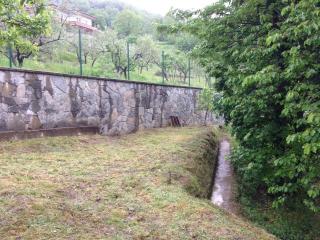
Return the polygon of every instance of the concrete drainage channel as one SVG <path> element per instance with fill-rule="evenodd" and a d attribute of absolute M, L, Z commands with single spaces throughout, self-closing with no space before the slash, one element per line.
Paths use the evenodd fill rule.
<path fill-rule="evenodd" d="M 234 191 L 233 186 L 234 188 L 235 180 L 233 170 L 230 161 L 227 159 L 230 155 L 230 144 L 228 140 L 223 140 L 220 144 L 218 160 L 217 167 L 214 179 L 214 183 L 211 201 L 216 205 L 231 213 L 237 213 L 237 208 L 235 202 L 234 195 Z"/>

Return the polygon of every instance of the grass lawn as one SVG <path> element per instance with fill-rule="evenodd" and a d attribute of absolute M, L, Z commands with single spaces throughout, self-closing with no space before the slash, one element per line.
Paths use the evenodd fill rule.
<path fill-rule="evenodd" d="M 193 170 L 203 163 L 194 160 L 206 150 L 200 143 L 207 135 L 208 129 L 200 128 L 173 129 L 169 128 L 141 132 L 123 137 L 111 138 L 100 136 L 59 137 L 0 143 L 0 239 L 231 239 L 235 240 L 262 239 L 273 239 L 273 237 L 240 218 L 230 215 L 215 207 L 207 200 L 193 197 L 187 189 L 191 182 L 198 182 Z"/>

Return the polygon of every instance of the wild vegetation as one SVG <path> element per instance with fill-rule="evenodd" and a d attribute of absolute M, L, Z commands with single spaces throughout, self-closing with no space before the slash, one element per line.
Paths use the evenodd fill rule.
<path fill-rule="evenodd" d="M 181 18 L 180 23 L 170 27 L 166 26 L 159 29 L 171 32 L 185 31 L 194 33 L 201 41 L 196 50 L 199 60 L 215 80 L 215 89 L 222 93 L 222 99 L 215 104 L 215 109 L 224 116 L 239 144 L 233 155 L 233 161 L 239 177 L 241 198 L 256 206 L 262 204 L 261 209 L 268 209 L 271 203 L 278 211 L 269 210 L 270 216 L 258 220 L 284 239 L 318 239 L 319 220 L 316 213 L 320 210 L 320 77 L 320 43 L 319 37 L 320 21 L 320 6 L 318 0 L 289 1 L 271 0 L 263 1 L 249 0 L 251 1 L 222 0 L 199 12 L 176 12 L 176 18 Z"/>
<path fill-rule="evenodd" d="M 0 46 L 7 48 L 16 48 L 15 58 L 20 62 L 22 55 L 29 53 L 30 55 L 36 52 L 37 46 L 34 42 L 32 38 L 37 38 L 43 35 L 48 33 L 49 16 L 45 6 L 45 2 L 41 0 L 33 1 L 23 1 L 7 0 L 0 2 L 0 20 L 1 24 L 0 33 Z M 33 12 L 32 16 L 29 12 Z"/>
<path fill-rule="evenodd" d="M 82 35 L 84 74 L 88 75 L 128 78 L 127 45 L 130 49 L 129 61 L 132 79 L 162 82 L 162 75 L 167 83 L 188 84 L 190 58 L 197 57 L 192 63 L 192 86 L 212 86 L 210 80 L 214 78 L 214 89 L 205 90 L 199 100 L 201 108 L 210 111 L 214 110 L 224 116 L 237 143 L 232 158 L 239 181 L 239 197 L 246 215 L 284 240 L 319 239 L 320 183 L 320 57 L 320 5 L 318 0 L 283 1 L 279 0 L 221 0 L 200 11 L 172 11 L 164 18 L 146 13 L 120 3 L 105 1 L 72 0 L 57 2 L 71 9 L 78 9 L 96 17 L 95 26 L 101 30 L 92 35 Z M 188 177 L 196 182 L 182 188 L 179 184 L 165 185 L 165 181 L 172 182 L 172 178 L 167 179 L 161 174 L 171 167 L 168 153 L 178 153 L 187 158 L 181 147 L 174 144 L 164 147 L 167 160 L 161 159 L 161 163 L 168 161 L 169 166 L 157 164 L 152 176 L 160 177 L 155 183 L 151 176 L 138 173 L 120 183 L 111 177 L 110 184 L 100 172 L 104 165 L 95 165 L 96 160 L 103 161 L 113 149 L 106 151 L 99 144 L 91 149 L 95 154 L 85 151 L 81 141 L 89 142 L 87 138 L 67 140 L 61 137 L 62 146 L 52 140 L 47 146 L 36 142 L 36 147 L 32 147 L 33 141 L 24 143 L 27 147 L 21 147 L 17 153 L 2 153 L 4 166 L 2 181 L 10 187 L 17 188 L 15 192 L 5 191 L 2 195 L 2 214 L 13 228 L 4 230 L 15 236 L 23 231 L 32 236 L 50 228 L 49 236 L 61 228 L 62 238 L 74 230 L 81 236 L 97 236 L 117 232 L 125 238 L 133 235 L 124 225 L 133 220 L 134 237 L 162 236 L 181 237 L 200 236 L 204 238 L 227 231 L 230 238 L 245 235 L 246 239 L 255 239 L 255 230 L 249 233 L 236 227 L 222 214 L 216 223 L 213 215 L 221 212 L 201 201 L 186 195 L 185 188 L 197 196 L 205 195 L 196 177 Z M 14 66 L 78 74 L 80 57 L 77 31 L 68 30 L 63 19 L 58 20 L 42 0 L 8 0 L 0 2 L 0 44 L 2 48 L 1 65 L 7 64 L 7 57 L 12 56 Z M 134 210 L 126 209 L 121 201 L 114 212 L 105 205 L 99 208 L 102 197 L 96 195 L 102 191 L 108 191 L 107 186 L 126 190 L 105 203 L 116 202 L 119 196 L 127 195 L 122 199 L 135 206 Z M 127 169 L 120 162 L 129 156 L 134 168 L 142 164 L 135 149 L 118 140 L 129 149 L 123 153 L 129 155 L 112 157 L 112 165 Z M 136 206 L 131 199 L 154 203 L 155 208 L 146 207 L 143 211 L 152 210 L 156 215 L 132 217 Z M 74 226 L 81 226 L 88 230 L 93 229 L 92 223 L 98 224 L 111 221 L 113 228 L 105 229 L 104 233 L 93 231 L 86 233 Z M 156 159 L 161 153 L 159 141 L 150 138 L 148 143 L 143 142 L 150 152 L 159 151 L 151 157 Z M 209 216 L 210 222 L 203 221 L 196 229 L 191 228 L 199 221 L 199 215 L 191 215 L 191 209 L 202 216 Z M 67 164 L 71 160 L 77 161 L 77 168 L 60 168 L 59 160 Z M 192 176 L 203 175 L 202 169 L 192 165 L 190 169 L 196 169 Z M 95 189 L 97 177 L 108 183 Z M 170 231 L 162 226 L 171 218 Z M 181 170 L 183 174 L 176 181 L 185 180 L 184 174 L 193 172 Z M 79 189 L 89 194 L 78 197 Z M 43 211 L 52 209 L 51 214 L 45 216 Z M 157 223 L 155 216 L 162 216 L 162 221 Z M 220 226 L 221 218 L 229 227 Z M 43 163 L 40 153 L 48 157 Z M 69 225 L 63 225 L 60 220 L 64 218 Z M 151 222 L 160 228 L 156 229 L 149 226 Z M 63 186 L 69 180 L 72 186 Z M 149 185 L 141 178 L 150 180 Z M 179 139 L 179 134 L 171 136 Z M 93 221 L 85 222 L 88 217 Z M 172 212 L 176 214 L 172 220 Z M 147 218 L 145 225 L 141 224 Z M 59 182 L 60 177 L 65 181 Z"/>
<path fill-rule="evenodd" d="M 174 16 L 169 14 L 164 17 L 153 15 L 122 3 L 108 0 L 102 1 L 88 1 L 63 0 L 61 1 L 47 1 L 45 6 L 43 1 L 10 1 L 14 4 L 13 11 L 17 5 L 19 9 L 29 8 L 24 14 L 37 11 L 41 8 L 34 22 L 26 22 L 25 24 L 39 25 L 40 31 L 36 28 L 30 32 L 24 33 L 22 38 L 29 41 L 2 39 L 7 43 L 3 45 L 0 61 L 1 66 L 8 66 L 8 57 L 12 56 L 14 67 L 20 67 L 38 70 L 43 70 L 75 74 L 79 74 L 80 60 L 83 64 L 83 74 L 88 75 L 113 78 L 128 79 L 128 61 L 127 45 L 129 41 L 130 54 L 129 58 L 130 64 L 130 75 L 132 80 L 151 81 L 161 83 L 164 76 L 164 83 L 189 85 L 189 74 L 191 85 L 201 87 L 210 84 L 210 78 L 190 54 L 198 40 L 190 34 L 183 33 L 173 36 L 157 33 L 157 25 L 164 23 L 171 23 L 175 22 Z M 82 59 L 80 59 L 78 27 L 70 27 L 67 21 L 73 11 L 81 11 L 96 18 L 93 23 L 97 30 L 90 33 L 82 32 Z M 71 13 L 61 17 L 54 8 L 48 5 L 53 3 Z M 30 8 L 31 3 L 35 8 L 39 5 L 37 9 Z M 10 54 L 8 50 L 9 46 L 13 50 Z M 28 47 L 22 44 L 28 43 Z M 191 69 L 189 72 L 189 60 Z M 49 26 L 43 29 L 44 25 Z M 40 20 L 40 23 L 35 23 Z"/>
<path fill-rule="evenodd" d="M 194 197 L 206 196 L 211 178 L 203 178 L 203 176 L 211 176 L 214 159 L 209 153 L 214 153 L 217 148 L 217 134 L 206 128 L 191 128 L 173 129 L 169 128 L 142 132 L 117 138 L 108 138 L 101 136 L 62 137 L 0 143 L 0 224 L 0 235 L 2 239 L 170 239 L 258 239 L 265 240 L 274 238 L 262 230 L 213 206 L 208 200 Z"/>

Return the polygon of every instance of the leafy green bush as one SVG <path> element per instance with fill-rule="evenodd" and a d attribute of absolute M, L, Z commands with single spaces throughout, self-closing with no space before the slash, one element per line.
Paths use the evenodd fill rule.
<path fill-rule="evenodd" d="M 281 239 L 288 240 L 311 240 L 318 239 L 320 232 L 320 220 L 319 216 L 314 215 L 312 211 L 307 209 L 303 206 L 299 205 L 278 209 L 270 208 L 271 202 L 258 202 L 255 200 L 249 198 L 243 193 L 240 199 L 242 204 L 243 210 L 246 216 L 251 220 L 255 222 L 260 226 L 266 228 L 270 232 L 277 236 Z"/>
<path fill-rule="evenodd" d="M 196 53 L 201 58 L 201 62 L 216 79 L 215 86 L 217 90 L 223 93 L 223 98 L 217 103 L 217 110 L 224 115 L 226 120 L 232 127 L 232 131 L 240 145 L 236 152 L 234 163 L 243 183 L 252 195 L 257 191 L 266 192 L 273 198 L 273 206 L 277 207 L 294 202 L 302 203 L 315 212 L 320 210 L 320 73 L 319 52 L 320 6 L 317 0 L 292 1 L 286 2 L 279 0 L 268 1 L 264 3 L 252 0 L 248 1 L 226 1 L 222 0 L 205 9 L 195 19 L 189 12 L 178 12 L 180 18 L 184 16 L 182 29 L 195 33 L 204 42 L 196 48 Z"/>
<path fill-rule="evenodd" d="M 222 101 L 218 101 L 215 107 L 225 118 L 239 144 L 233 155 L 233 161 L 240 180 L 241 197 L 260 202 L 266 201 L 266 207 L 270 203 L 279 210 L 278 220 L 268 225 L 276 234 L 284 239 L 306 239 L 313 227 L 306 219 L 312 220 L 316 216 L 313 212 L 320 212 L 320 61 L 320 41 L 319 37 L 320 23 L 320 5 L 318 0 L 286 1 L 279 0 L 261 1 L 222 0 L 198 13 L 177 11 L 176 16 L 182 20 L 178 28 L 196 34 L 202 42 L 195 50 L 201 62 L 216 80 L 215 88 L 223 94 Z M 280 211 L 303 216 L 300 223 L 295 224 L 283 215 Z M 176 32 L 177 26 L 167 29 Z"/>

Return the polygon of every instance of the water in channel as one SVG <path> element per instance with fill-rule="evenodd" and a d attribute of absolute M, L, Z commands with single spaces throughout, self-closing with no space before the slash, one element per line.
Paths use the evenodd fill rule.
<path fill-rule="evenodd" d="M 219 155 L 218 160 L 218 165 L 214 181 L 214 185 L 212 197 L 211 199 L 214 204 L 228 211 L 235 214 L 236 210 L 234 198 L 234 192 L 233 188 L 235 179 L 234 178 L 233 170 L 230 162 L 228 158 L 230 154 L 230 145 L 229 141 L 225 140 L 220 143 Z"/>

